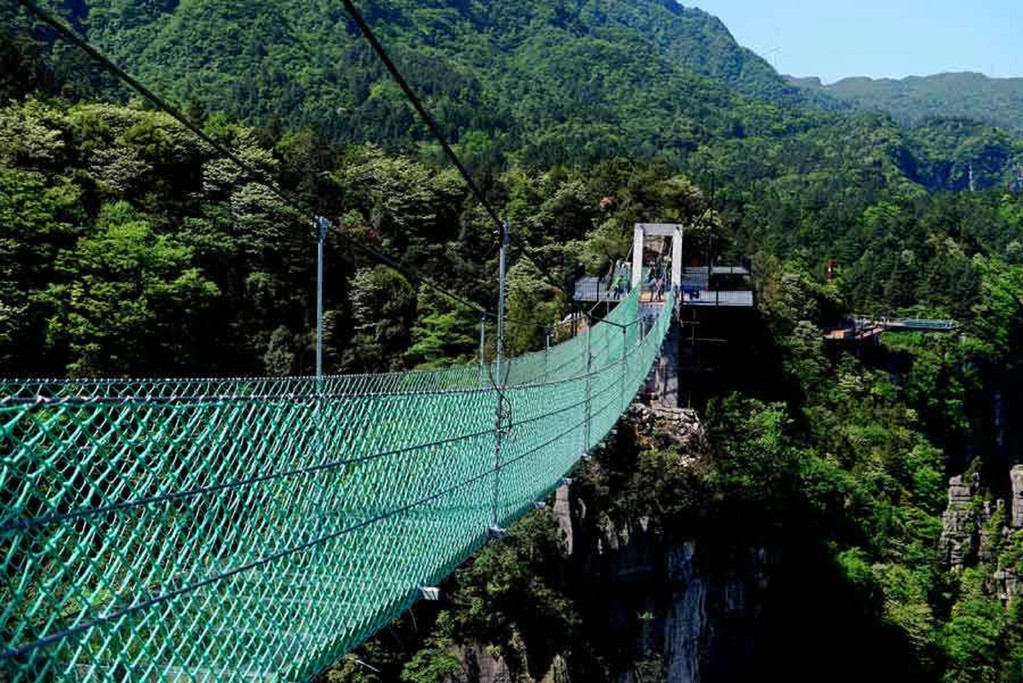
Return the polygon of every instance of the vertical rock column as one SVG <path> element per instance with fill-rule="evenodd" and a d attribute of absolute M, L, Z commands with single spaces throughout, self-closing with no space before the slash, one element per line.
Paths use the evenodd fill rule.
<path fill-rule="evenodd" d="M 965 481 L 961 475 L 950 478 L 948 492 L 948 506 L 943 515 L 943 529 L 940 544 L 946 560 L 953 571 L 961 571 L 966 565 L 972 550 L 975 548 L 974 542 L 978 525 L 977 517 L 969 505 L 975 492 L 972 481 Z"/>
<path fill-rule="evenodd" d="M 668 577 L 677 587 L 673 592 L 673 604 L 665 626 L 667 677 L 668 683 L 700 683 L 700 663 L 703 637 L 706 624 L 706 604 L 707 582 L 696 570 L 694 563 L 696 548 L 695 542 L 687 542 L 669 552 L 668 561 Z"/>
<path fill-rule="evenodd" d="M 1019 529 L 1023 528 L 1023 465 L 1016 465 L 1010 472 L 1012 493 L 1011 524 L 1014 529 Z"/>

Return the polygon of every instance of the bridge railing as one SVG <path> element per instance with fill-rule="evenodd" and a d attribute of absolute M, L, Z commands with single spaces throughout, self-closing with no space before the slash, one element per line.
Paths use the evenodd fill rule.
<path fill-rule="evenodd" d="M 501 390 L 481 381 L 478 365 L 430 373 L 308 379 L 37 382 L 6 384 L 0 391 L 0 547 L 3 649 L 0 670 L 11 681 L 62 680 L 305 680 L 407 609 L 422 587 L 437 583 L 486 541 L 489 526 L 508 524 L 546 494 L 582 455 L 603 439 L 640 388 L 660 348 L 670 317 L 665 312 L 652 327 L 597 325 L 590 331 L 591 371 L 586 373 L 585 336 L 551 349 L 544 381 L 534 357 L 511 364 L 517 379 Z M 638 298 L 617 315 L 637 317 Z"/>

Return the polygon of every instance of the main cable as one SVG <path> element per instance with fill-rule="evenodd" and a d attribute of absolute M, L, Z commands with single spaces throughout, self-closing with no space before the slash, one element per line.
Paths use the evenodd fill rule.
<path fill-rule="evenodd" d="M 118 79 L 140 94 L 173 119 L 234 164 L 290 207 L 312 220 L 317 219 L 317 214 L 299 198 L 281 187 L 268 175 L 213 138 L 172 105 L 124 70 L 80 36 L 70 27 L 42 8 L 33 0 L 16 0 L 19 4 L 89 56 Z M 452 292 L 415 268 L 403 265 L 397 259 L 374 247 L 363 244 L 340 231 L 334 231 L 346 244 L 399 272 L 414 282 L 422 282 L 449 299 L 478 312 L 493 315 L 485 306 Z M 471 184 L 470 189 L 476 195 L 479 191 Z"/>

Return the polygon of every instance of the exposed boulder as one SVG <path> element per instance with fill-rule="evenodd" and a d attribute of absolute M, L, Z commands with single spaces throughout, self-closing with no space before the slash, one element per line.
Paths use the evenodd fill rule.
<path fill-rule="evenodd" d="M 630 415 L 640 435 L 665 439 L 672 443 L 686 447 L 686 452 L 694 457 L 706 452 L 708 443 L 705 429 L 696 410 L 681 408 L 669 408 L 661 406 L 650 406 L 634 403 L 630 411 Z"/>
<path fill-rule="evenodd" d="M 564 484 L 556 490 L 553 513 L 561 533 L 562 551 L 565 557 L 571 557 L 574 549 L 574 539 L 571 504 L 572 499 L 569 485 Z"/>

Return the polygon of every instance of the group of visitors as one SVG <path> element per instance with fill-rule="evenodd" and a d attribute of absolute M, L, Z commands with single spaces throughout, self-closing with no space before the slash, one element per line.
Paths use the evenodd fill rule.
<path fill-rule="evenodd" d="M 631 292 L 631 269 L 630 264 L 619 260 L 612 264 L 607 276 L 610 282 L 609 293 L 609 298 L 613 300 L 621 300 Z M 652 270 L 646 288 L 651 292 L 652 301 L 663 301 L 668 285 L 668 276 L 663 266 Z"/>

